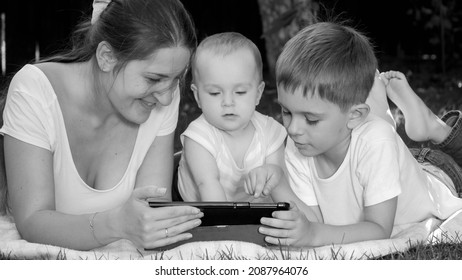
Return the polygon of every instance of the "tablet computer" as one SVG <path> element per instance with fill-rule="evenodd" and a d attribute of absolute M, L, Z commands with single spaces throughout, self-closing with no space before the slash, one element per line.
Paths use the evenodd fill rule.
<path fill-rule="evenodd" d="M 199 208 L 204 214 L 201 225 L 188 231 L 194 236 L 190 239 L 165 246 L 151 249 L 147 248 L 144 250 L 157 250 L 161 251 L 168 250 L 183 244 L 191 242 L 210 241 L 225 241 L 227 240 L 251 242 L 263 246 L 267 245 L 264 239 L 264 235 L 258 232 L 260 225 L 260 219 L 263 217 L 271 217 L 273 211 L 289 210 L 290 204 L 285 202 L 273 203 L 230 202 L 156 202 L 148 200 L 150 207 L 182 206 L 187 205 Z"/>
<path fill-rule="evenodd" d="M 205 215 L 201 218 L 202 222 L 200 226 L 212 226 L 235 225 L 255 225 L 260 224 L 260 219 L 263 217 L 271 217 L 273 211 L 289 210 L 290 204 L 286 202 L 270 203 L 235 202 L 160 202 L 148 201 L 151 208 L 152 207 L 181 206 L 187 205 L 199 208 Z"/>

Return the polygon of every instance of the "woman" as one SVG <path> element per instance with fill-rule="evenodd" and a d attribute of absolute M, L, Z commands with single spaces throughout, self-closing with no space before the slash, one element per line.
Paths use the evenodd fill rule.
<path fill-rule="evenodd" d="M 191 234 L 184 232 L 199 225 L 202 214 L 198 209 L 191 207 L 150 208 L 145 199 L 155 197 L 160 200 L 170 200 L 170 193 L 173 163 L 173 136 L 177 121 L 179 101 L 179 84 L 187 69 L 191 53 L 197 44 L 191 18 L 178 0 L 114 0 L 109 3 L 92 25 L 89 21 L 79 26 L 73 37 L 73 46 L 70 51 L 33 65 L 26 65 L 14 76 L 9 88 L 4 113 L 4 125 L 0 131 L 4 136 L 5 162 L 10 206 L 18 229 L 23 238 L 31 242 L 49 244 L 81 250 L 88 250 L 121 239 L 126 239 L 143 248 L 155 248 L 190 238 Z"/>

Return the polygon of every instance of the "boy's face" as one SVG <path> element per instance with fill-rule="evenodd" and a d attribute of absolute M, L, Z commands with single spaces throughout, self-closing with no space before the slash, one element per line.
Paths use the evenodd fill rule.
<path fill-rule="evenodd" d="M 293 140 L 300 153 L 305 156 L 309 157 L 322 156 L 335 157 L 344 155 L 349 144 L 350 134 L 351 130 L 347 126 L 349 118 L 347 112 L 342 112 L 339 106 L 328 101 L 321 99 L 316 95 L 311 95 L 303 96 L 303 91 L 299 88 L 294 92 L 285 90 L 283 87 L 278 87 L 278 101 L 282 108 L 282 115 L 283 123 L 289 135 Z"/>
<path fill-rule="evenodd" d="M 245 49 L 240 49 L 224 56 L 215 54 L 208 51 L 202 51 L 197 58 L 194 71 L 195 78 L 195 82 L 191 87 L 199 107 L 201 108 L 205 118 L 211 124 L 221 130 L 232 132 L 240 131 L 248 126 L 250 120 L 261 97 L 264 87 L 264 83 L 260 81 L 260 77 L 258 73 L 254 57 L 250 51 Z"/>

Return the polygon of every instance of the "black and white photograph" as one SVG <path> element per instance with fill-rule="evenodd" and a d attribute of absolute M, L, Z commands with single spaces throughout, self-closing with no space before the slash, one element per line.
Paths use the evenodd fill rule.
<path fill-rule="evenodd" d="M 118 268 L 118 260 L 151 260 L 148 274 L 137 274 L 160 279 L 206 279 L 198 277 L 266 279 L 319 279 L 346 275 L 362 279 L 374 271 L 357 272 L 371 263 L 385 269 L 388 259 L 401 268 L 403 260 L 413 260 L 419 278 L 437 277 L 441 274 L 423 273 L 426 261 L 435 261 L 447 274 L 457 269 L 446 265 L 462 258 L 462 1 L 454 0 L 233 0 L 2 0 L 0 4 L 0 109 L 0 271 L 14 259 L 24 266 L 36 260 L 105 260 Z M 336 261 L 332 270 L 324 260 L 353 260 L 352 267 Z M 390 268 L 382 277 L 399 276 Z"/>

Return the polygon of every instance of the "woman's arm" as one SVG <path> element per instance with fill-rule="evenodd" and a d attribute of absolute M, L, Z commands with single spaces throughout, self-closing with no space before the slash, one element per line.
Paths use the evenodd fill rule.
<path fill-rule="evenodd" d="M 219 172 L 216 161 L 209 151 L 195 141 L 185 136 L 183 153 L 187 165 L 191 172 L 195 183 L 199 190 L 201 201 L 227 201 L 227 197 L 219 180 Z"/>
<path fill-rule="evenodd" d="M 144 186 L 155 186 L 158 190 L 158 194 L 160 195 L 165 191 L 165 195 L 156 197 L 157 200 L 162 201 L 171 201 L 171 194 L 173 170 L 174 133 L 168 134 L 170 135 L 156 137 L 156 138 L 148 151 L 142 164 L 138 172 L 135 187 L 136 188 Z"/>
<path fill-rule="evenodd" d="M 190 234 L 176 235 L 198 225 L 202 215 L 198 209 L 190 207 L 173 207 L 161 209 L 153 209 L 148 207 L 144 198 L 155 195 L 155 189 L 148 187 L 137 189 L 126 203 L 117 208 L 96 214 L 72 215 L 62 213 L 55 211 L 55 203 L 52 155 L 50 151 L 26 143 L 9 136 L 5 135 L 4 141 L 6 169 L 10 202 L 17 228 L 23 238 L 30 242 L 48 244 L 80 250 L 92 249 L 109 243 L 122 238 L 131 240 L 137 245 L 146 248 L 154 248 L 190 238 Z M 169 228 L 170 236 L 165 236 L 165 228 Z M 95 228 L 93 232 L 90 226 L 90 220 Z"/>
<path fill-rule="evenodd" d="M 89 228 L 90 215 L 72 216 L 59 213 L 55 211 L 55 201 L 52 156 L 50 151 L 26 143 L 9 136 L 5 135 L 4 142 L 6 170 L 8 183 L 9 197 L 16 225 L 22 237 L 30 242 L 56 245 L 73 248 L 86 249 L 95 248 L 99 245 L 93 237 Z"/>

